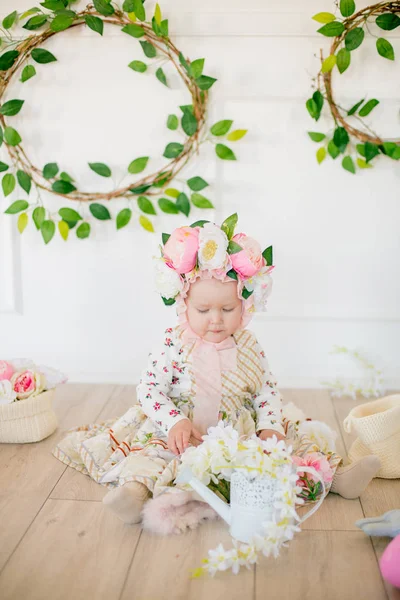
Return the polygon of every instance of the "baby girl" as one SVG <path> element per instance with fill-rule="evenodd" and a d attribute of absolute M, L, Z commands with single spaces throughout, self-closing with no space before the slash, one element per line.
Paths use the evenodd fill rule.
<path fill-rule="evenodd" d="M 137 388 L 137 402 L 119 419 L 75 429 L 53 450 L 56 457 L 90 476 L 97 482 L 112 488 L 102 501 L 126 523 L 140 522 L 144 505 L 151 496 L 156 498 L 172 489 L 179 464 L 179 457 L 190 444 L 199 445 L 209 426 L 214 426 L 221 420 L 232 425 L 241 436 L 257 435 L 264 440 L 275 435 L 279 440 L 288 436 L 297 456 L 302 456 L 307 451 L 324 452 L 332 474 L 326 482 L 327 488 L 348 497 L 358 496 L 379 468 L 374 457 L 367 457 L 351 466 L 337 469 L 342 460 L 332 449 L 317 447 L 315 439 L 301 432 L 301 424 L 290 422 L 282 416 L 282 400 L 262 349 L 253 333 L 246 328 L 254 311 L 264 310 L 271 288 L 272 248 L 263 251 L 257 241 L 242 233 L 234 234 L 237 218 L 235 213 L 220 226 L 202 220 L 189 227 L 180 227 L 169 236 L 163 235 L 162 257 L 156 260 L 156 285 L 165 305 L 176 304 L 179 322 L 177 326 L 167 329 L 160 347 L 149 355 L 148 364 Z"/>

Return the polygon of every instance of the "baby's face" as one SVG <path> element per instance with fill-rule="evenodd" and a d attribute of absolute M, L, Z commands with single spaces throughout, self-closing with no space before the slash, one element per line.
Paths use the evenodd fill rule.
<path fill-rule="evenodd" d="M 238 330 L 240 326 L 242 314 L 242 303 L 237 294 L 237 285 L 236 281 L 228 282 L 224 283 L 216 279 L 198 280 L 191 285 L 188 296 L 186 300 L 188 321 L 191 328 L 196 334 L 206 341 L 217 343 L 223 341 Z"/>

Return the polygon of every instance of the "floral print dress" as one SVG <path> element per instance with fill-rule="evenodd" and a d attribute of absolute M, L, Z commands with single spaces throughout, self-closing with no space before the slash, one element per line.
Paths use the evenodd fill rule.
<path fill-rule="evenodd" d="M 180 461 L 168 448 L 167 441 L 170 429 L 180 420 L 188 418 L 196 424 L 196 401 L 199 397 L 198 390 L 201 371 L 195 363 L 202 358 L 197 351 L 198 339 L 187 339 L 185 326 L 166 329 L 163 341 L 159 349 L 149 354 L 147 367 L 137 387 L 137 402 L 122 417 L 97 424 L 86 425 L 73 429 L 53 450 L 54 456 L 66 464 L 89 476 L 97 482 L 111 488 L 133 481 L 144 483 L 153 494 L 157 495 L 173 484 Z M 214 425 L 220 420 L 233 426 L 240 435 L 251 435 L 262 429 L 271 429 L 281 433 L 291 432 L 292 442 L 296 440 L 296 425 L 282 422 L 282 399 L 269 368 L 263 351 L 252 332 L 242 328 L 233 335 L 228 345 L 222 345 L 215 354 L 215 372 L 204 373 L 204 379 L 210 387 L 210 395 L 217 390 L 220 405 L 215 407 Z M 313 441 L 301 439 L 295 445 L 301 454 L 304 448 L 309 449 Z M 340 461 L 340 457 L 331 453 L 328 460 L 334 470 Z"/>

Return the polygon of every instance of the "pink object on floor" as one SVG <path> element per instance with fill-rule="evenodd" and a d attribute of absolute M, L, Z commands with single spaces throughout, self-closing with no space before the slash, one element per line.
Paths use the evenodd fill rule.
<path fill-rule="evenodd" d="M 202 521 L 218 519 L 217 513 L 207 504 L 203 502 L 192 500 L 191 492 L 187 492 L 175 490 L 161 495 L 147 502 L 142 513 L 142 520 L 143 528 L 153 533 L 160 535 L 179 534 L 188 529 L 195 529 Z"/>
<path fill-rule="evenodd" d="M 389 543 L 380 560 L 380 567 L 383 578 L 389 583 L 395 587 L 400 588 L 400 534 Z"/>

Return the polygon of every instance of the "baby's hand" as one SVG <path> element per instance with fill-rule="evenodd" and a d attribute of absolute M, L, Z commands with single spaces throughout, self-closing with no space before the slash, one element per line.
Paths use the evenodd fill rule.
<path fill-rule="evenodd" d="M 258 437 L 262 440 L 267 440 L 265 439 L 272 438 L 274 434 L 277 437 L 278 441 L 283 440 L 285 440 L 285 435 L 278 432 L 274 430 L 266 429 L 262 429 L 264 430 L 261 430 L 257 433 Z"/>
<path fill-rule="evenodd" d="M 168 436 L 168 447 L 176 455 L 183 453 L 189 445 L 189 440 L 193 439 L 194 445 L 197 445 L 202 442 L 201 434 L 195 429 L 189 419 L 183 419 L 170 429 Z"/>

